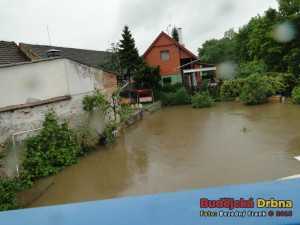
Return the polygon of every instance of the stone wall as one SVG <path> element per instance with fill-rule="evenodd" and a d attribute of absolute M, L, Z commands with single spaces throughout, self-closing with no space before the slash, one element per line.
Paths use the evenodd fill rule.
<path fill-rule="evenodd" d="M 161 101 L 159 101 L 145 108 L 136 109 L 138 110 L 134 113 L 128 116 L 128 117 L 125 122 L 124 122 L 126 126 L 130 126 L 134 124 L 143 118 L 143 117 L 148 115 L 158 110 L 163 107 L 162 106 Z"/>

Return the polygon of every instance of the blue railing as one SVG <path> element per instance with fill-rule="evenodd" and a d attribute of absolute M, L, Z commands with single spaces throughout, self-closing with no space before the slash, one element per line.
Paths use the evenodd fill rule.
<path fill-rule="evenodd" d="M 184 225 L 209 224 L 255 224 L 259 225 L 266 224 L 300 224 L 300 178 L 239 185 L 184 191 L 114 199 L 70 204 L 18 210 L 8 211 L 0 213 L 0 225 L 18 225 L 49 224 L 57 225 L 61 224 L 68 225 L 82 224 L 127 225 L 151 225 L 155 224 L 174 225 L 180 224 Z M 208 200 L 211 207 L 208 209 Z M 281 207 L 275 208 L 276 204 Z M 249 202 L 252 198 L 253 202 Z M 213 207 L 217 205 L 219 208 Z"/>

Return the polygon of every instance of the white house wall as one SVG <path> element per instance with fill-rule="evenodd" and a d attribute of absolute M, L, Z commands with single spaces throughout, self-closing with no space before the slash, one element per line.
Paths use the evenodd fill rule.
<path fill-rule="evenodd" d="M 77 94 L 90 92 L 94 90 L 94 88 L 103 89 L 104 89 L 102 79 L 103 81 L 103 71 L 98 69 L 93 68 L 76 62 L 66 59 L 64 59 L 67 77 L 69 95 L 75 95 Z"/>
<path fill-rule="evenodd" d="M 55 97 L 68 95 L 68 89 L 66 75 L 65 64 L 63 59 L 54 60 L 22 65 L 0 68 L 0 108 L 8 106 L 29 103 L 35 100 L 44 100 L 49 99 Z"/>

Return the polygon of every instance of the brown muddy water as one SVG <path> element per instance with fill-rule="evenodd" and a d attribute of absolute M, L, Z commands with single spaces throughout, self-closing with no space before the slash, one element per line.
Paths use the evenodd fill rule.
<path fill-rule="evenodd" d="M 200 109 L 193 109 L 189 106 L 183 106 L 163 108 L 127 129 L 125 134 L 108 147 L 101 147 L 96 151 L 85 157 L 81 158 L 80 163 L 73 165 L 56 175 L 38 182 L 35 187 L 36 190 L 47 183 L 54 183 L 39 198 L 28 206 L 33 207 L 121 197 L 166 192 L 245 183 L 278 179 L 284 177 L 300 173 L 300 162 L 292 157 L 300 155 L 300 106 L 277 103 L 254 106 L 245 106 L 238 103 L 226 102 L 215 104 L 212 108 Z M 19 199 L 25 199 L 33 196 L 35 191 L 27 191 L 19 195 Z"/>

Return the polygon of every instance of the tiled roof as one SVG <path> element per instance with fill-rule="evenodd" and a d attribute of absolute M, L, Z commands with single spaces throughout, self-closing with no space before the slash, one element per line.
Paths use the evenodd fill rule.
<path fill-rule="evenodd" d="M 0 63 L 0 68 L 2 68 L 16 66 L 27 64 L 31 64 L 45 61 L 50 61 L 58 59 L 61 59 L 61 57 L 51 57 L 49 58 L 43 59 L 30 61 L 24 62 L 18 62 L 6 64 L 2 64 L 2 66 Z"/>
<path fill-rule="evenodd" d="M 149 47 L 145 52 L 143 55 L 143 57 L 147 57 L 146 56 L 152 49 L 155 45 L 158 40 L 163 36 L 164 36 L 172 42 L 178 47 L 192 57 L 192 58 L 197 59 L 197 56 L 195 55 L 187 49 L 182 45 L 175 40 L 164 32 L 162 31 L 159 35 Z"/>
<path fill-rule="evenodd" d="M 17 44 L 13 42 L 1 41 L 0 42 L 0 65 L 3 64 L 18 63 L 23 62 L 27 62 L 31 60 L 19 49 L 19 48 Z"/>
<path fill-rule="evenodd" d="M 97 68 L 102 69 L 99 64 L 104 64 L 107 60 L 108 57 L 110 53 L 109 52 L 101 51 L 88 50 L 82 49 L 70 48 L 54 46 L 40 45 L 34 45 L 32 44 L 20 43 L 24 45 L 39 57 L 39 58 L 44 59 L 48 57 L 46 52 L 51 49 L 60 50 L 60 57 L 63 57 L 68 58 L 77 62 Z"/>

